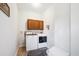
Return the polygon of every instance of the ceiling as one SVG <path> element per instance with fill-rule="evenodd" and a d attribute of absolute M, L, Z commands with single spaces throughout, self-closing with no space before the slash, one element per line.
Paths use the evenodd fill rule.
<path fill-rule="evenodd" d="M 35 7 L 31 4 L 33 3 L 19 3 L 17 4 L 18 6 L 18 10 L 23 11 L 32 11 L 40 13 L 42 13 L 46 10 L 51 6 L 54 4 L 50 3 L 40 3 L 40 6 L 39 7 Z"/>

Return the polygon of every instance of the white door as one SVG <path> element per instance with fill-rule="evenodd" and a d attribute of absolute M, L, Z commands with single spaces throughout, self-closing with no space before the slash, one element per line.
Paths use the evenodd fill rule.
<path fill-rule="evenodd" d="M 26 47 L 27 51 L 30 50 L 38 49 L 37 48 L 38 40 L 38 36 L 34 35 L 30 35 L 26 36 Z"/>
<path fill-rule="evenodd" d="M 71 56 L 79 56 L 79 3 L 77 4 L 73 4 L 72 2 L 71 7 Z"/>

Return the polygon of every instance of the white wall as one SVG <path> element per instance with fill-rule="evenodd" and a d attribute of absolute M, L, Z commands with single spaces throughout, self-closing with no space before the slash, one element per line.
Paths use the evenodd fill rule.
<path fill-rule="evenodd" d="M 71 4 L 71 55 L 78 56 L 79 56 L 79 4 Z"/>
<path fill-rule="evenodd" d="M 54 38 L 55 42 L 55 46 L 59 46 L 57 47 L 64 49 L 65 51 L 69 51 L 69 4 L 56 4 L 55 7 L 55 15 L 54 19 L 55 23 L 55 40 Z"/>
<path fill-rule="evenodd" d="M 24 42 L 24 35 L 23 37 L 24 34 L 25 29 L 26 31 L 25 27 L 25 23 L 28 21 L 26 20 L 30 18 L 43 20 L 43 16 L 38 13 L 37 13 L 33 11 L 28 11 L 22 10 L 18 10 L 19 12 L 19 17 L 18 15 L 19 19 L 18 18 L 19 22 L 19 40 L 18 38 L 19 42 L 19 46 L 23 46 Z"/>
<path fill-rule="evenodd" d="M 55 14 L 54 13 L 54 5 L 53 5 L 49 7 L 48 8 L 44 13 L 45 24 L 45 28 L 44 26 L 45 30 L 44 32 L 47 36 L 48 41 L 47 39 L 48 42 L 48 48 L 52 48 L 50 47 L 54 46 L 54 19 L 53 19 Z M 46 26 L 47 25 L 49 25 L 50 26 L 49 31 Z"/>
<path fill-rule="evenodd" d="M 24 39 L 23 36 L 22 31 L 26 30 L 25 29 L 25 22 L 26 22 L 28 18 L 36 18 L 44 21 L 44 34 L 48 35 L 47 36 L 48 46 L 49 48 L 53 46 L 54 44 L 54 30 L 53 32 L 54 28 L 53 20 L 54 14 L 54 7 L 47 7 L 49 8 L 42 13 L 37 12 L 33 11 L 29 11 L 25 10 L 27 11 L 23 10 L 19 10 L 19 32 L 22 32 L 20 34 L 22 35 L 19 36 L 19 40 L 20 42 L 19 43 L 20 45 L 23 44 Z M 46 25 L 49 25 L 50 27 L 49 31 L 48 29 L 47 31 Z M 22 37 L 21 38 L 21 36 L 22 36 Z"/>
<path fill-rule="evenodd" d="M 19 9 L 19 30 L 22 31 L 20 30 L 24 31 L 25 29 L 25 21 L 26 23 L 27 19 L 32 18 L 37 19 L 41 19 L 39 20 L 43 19 L 43 16 L 38 13 L 37 13 L 33 11 L 28 11 L 26 10 L 27 11 L 23 10 L 20 11 Z"/>
<path fill-rule="evenodd" d="M 40 14 L 36 12 L 32 11 L 29 11 L 19 10 L 19 28 L 20 30 L 18 31 L 24 31 L 25 29 L 25 21 L 29 18 L 34 18 L 43 19 L 45 23 L 44 29 L 45 28 L 44 34 L 46 34 L 48 39 L 48 46 L 49 48 L 53 46 L 54 46 L 54 44 L 59 47 L 67 51 L 69 51 L 69 15 L 70 17 L 69 12 L 69 4 L 53 4 L 49 7 L 48 8 L 45 12 L 44 10 L 44 13 L 41 14 L 40 12 Z M 20 42 L 22 43 L 22 42 L 24 38 L 22 36 L 21 38 L 22 35 L 19 37 Z M 49 25 L 50 27 L 49 31 L 48 29 L 47 31 L 46 25 Z M 55 30 L 54 28 L 55 25 Z M 55 34 L 55 39 L 54 37 Z"/>
<path fill-rule="evenodd" d="M 0 57 L 2 54 L 2 56 L 6 55 L 5 56 L 15 55 L 16 51 L 17 41 L 17 9 L 16 4 L 9 4 L 10 8 L 10 17 L 7 17 L 1 10 L 0 13 Z"/>
<path fill-rule="evenodd" d="M 40 12 L 40 14 L 36 12 L 32 11 L 26 11 L 22 10 L 20 11 L 19 9 L 19 22 L 20 26 L 19 24 L 20 28 L 19 26 L 20 30 L 21 31 L 25 30 L 25 21 L 29 18 L 36 18 L 43 19 L 45 23 L 45 27 L 44 25 L 45 30 L 44 33 L 47 34 L 48 42 L 48 46 L 49 48 L 53 46 L 54 46 L 54 44 L 59 47 L 67 51 L 69 51 L 69 15 L 70 17 L 69 12 L 69 4 L 52 4 L 52 6 L 48 7 L 49 8 L 45 11 L 43 11 L 45 12 L 41 14 Z M 48 29 L 47 31 L 46 25 L 49 25 L 50 27 L 49 31 Z M 23 41 L 22 39 L 21 43 Z M 54 28 L 55 25 L 55 30 Z M 55 34 L 55 39 L 54 37 Z"/>

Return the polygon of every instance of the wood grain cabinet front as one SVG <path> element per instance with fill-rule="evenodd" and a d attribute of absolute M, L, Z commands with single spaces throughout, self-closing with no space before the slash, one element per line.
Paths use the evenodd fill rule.
<path fill-rule="evenodd" d="M 34 20 L 28 19 L 27 24 L 27 29 L 30 30 L 43 30 L 44 24 L 44 22 L 39 20 Z"/>

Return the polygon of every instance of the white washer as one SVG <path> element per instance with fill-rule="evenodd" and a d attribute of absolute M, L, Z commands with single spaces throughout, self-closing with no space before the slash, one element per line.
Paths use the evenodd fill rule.
<path fill-rule="evenodd" d="M 26 38 L 26 45 L 27 51 L 37 49 L 38 47 L 38 36 L 36 35 L 27 35 Z"/>

